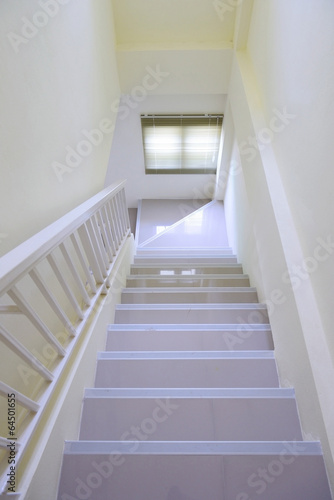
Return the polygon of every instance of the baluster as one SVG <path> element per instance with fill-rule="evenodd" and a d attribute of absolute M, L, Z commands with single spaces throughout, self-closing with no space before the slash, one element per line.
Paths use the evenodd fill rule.
<path fill-rule="evenodd" d="M 116 235 L 118 246 L 119 247 L 121 243 L 122 240 L 121 235 L 120 223 L 118 215 L 117 205 L 116 202 L 115 197 L 110 200 L 112 217 L 115 225 Z"/>
<path fill-rule="evenodd" d="M 59 355 L 65 356 L 65 351 L 61 345 L 48 328 L 35 312 L 32 308 L 24 298 L 19 290 L 13 285 L 12 289 L 7 292 L 11 299 L 17 304 L 20 309 L 47 341 L 55 348 Z"/>
<path fill-rule="evenodd" d="M 109 203 L 106 203 L 105 208 L 108 218 L 112 232 L 114 245 L 116 251 L 116 253 L 119 247 L 119 246 L 117 234 L 117 230 L 115 222 L 111 204 L 111 200 Z"/>
<path fill-rule="evenodd" d="M 7 398 L 9 393 L 10 394 L 15 394 L 15 398 L 16 402 L 25 408 L 31 411 L 36 413 L 39 409 L 40 405 L 31 399 L 27 397 L 13 388 L 6 384 L 2 382 L 0 382 L 0 394 Z"/>
<path fill-rule="evenodd" d="M 31 367 L 37 372 L 44 378 L 49 381 L 52 381 L 54 377 L 52 373 L 25 347 L 7 331 L 4 327 L 0 325 L 0 338 L 5 345 L 11 349 L 11 351 L 15 353 Z"/>
<path fill-rule="evenodd" d="M 50 306 L 67 330 L 71 336 L 76 336 L 76 331 L 73 326 L 70 320 L 60 306 L 57 300 L 47 286 L 44 281 L 42 277 L 36 268 L 31 270 L 29 274 L 36 285 Z"/>
<path fill-rule="evenodd" d="M 107 275 L 106 268 L 107 270 L 106 265 L 103 257 L 99 243 L 97 239 L 96 233 L 91 219 L 89 219 L 86 223 L 86 224 L 90 239 L 94 248 L 95 254 L 97 258 L 102 278 L 103 283 L 104 279 Z"/>
<path fill-rule="evenodd" d="M 22 314 L 20 310 L 17 306 L 13 305 L 3 305 L 1 306 L 0 307 L 0 314 Z"/>
<path fill-rule="evenodd" d="M 103 259 L 105 267 L 106 271 L 107 270 L 109 266 L 109 262 L 107 253 L 105 245 L 101 234 L 101 230 L 98 224 L 95 214 L 90 218 L 96 237 L 97 243 L 100 249 L 101 255 Z"/>
<path fill-rule="evenodd" d="M 107 209 L 106 211 L 106 206 L 103 206 L 101 210 L 102 214 L 102 217 L 104 217 L 106 231 L 108 235 L 110 246 L 112 253 L 113 257 L 114 256 L 116 255 L 116 251 L 115 247 L 114 240 L 110 223 L 110 219 L 108 213 Z"/>
<path fill-rule="evenodd" d="M 93 274 L 97 283 L 103 283 L 104 279 L 100 265 L 100 260 L 95 249 L 95 245 L 92 240 L 87 226 L 84 224 L 78 228 L 78 233 L 84 249 L 85 253 L 87 256 L 89 264 L 93 272 Z"/>
<path fill-rule="evenodd" d="M 105 222 L 100 211 L 98 211 L 96 215 L 98 223 L 101 230 L 105 246 L 105 248 L 109 258 L 110 263 L 113 259 L 113 255 L 111 250 L 111 246 L 109 240 L 109 236 L 107 233 L 106 228 L 107 222 Z"/>
<path fill-rule="evenodd" d="M 82 320 L 84 317 L 83 312 L 72 291 L 64 278 L 54 257 L 51 253 L 47 257 L 47 259 L 60 284 L 62 287 L 70 303 L 78 316 L 78 318 Z"/>
<path fill-rule="evenodd" d="M 129 214 L 127 206 L 125 193 L 125 189 L 123 188 L 121 191 L 121 195 L 125 212 L 126 226 L 127 231 L 129 228 L 130 230 L 130 221 Z"/>
<path fill-rule="evenodd" d="M 59 248 L 68 266 L 75 281 L 84 300 L 87 306 L 89 306 L 91 302 L 90 298 L 84 286 L 80 276 L 74 264 L 72 259 L 67 250 L 64 243 L 59 244 Z"/>
<path fill-rule="evenodd" d="M 79 244 L 78 238 L 75 232 L 70 237 L 74 248 L 76 252 L 82 267 L 85 273 L 86 277 L 91 289 L 94 294 L 97 292 L 95 281 L 87 265 L 82 251 Z"/>
<path fill-rule="evenodd" d="M 118 210 L 118 215 L 120 223 L 121 237 L 121 239 L 122 241 L 125 233 L 125 220 L 122 202 L 121 199 L 121 194 L 119 191 L 116 195 L 115 199 L 117 204 Z"/>
<path fill-rule="evenodd" d="M 122 242 L 123 236 L 123 231 L 124 233 L 123 225 L 122 212 L 121 207 L 119 201 L 119 193 L 120 192 L 116 193 L 115 198 L 114 197 L 116 208 L 117 214 L 117 218 L 119 222 L 120 237 Z"/>
<path fill-rule="evenodd" d="M 0 448 L 5 449 L 8 451 L 8 438 L 5 438 L 0 436 Z M 16 440 L 15 445 L 18 449 L 21 445 L 22 444 L 18 441 L 17 442 Z"/>

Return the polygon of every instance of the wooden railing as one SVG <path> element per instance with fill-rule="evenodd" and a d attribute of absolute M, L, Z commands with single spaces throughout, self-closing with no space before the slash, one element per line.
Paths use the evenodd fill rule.
<path fill-rule="evenodd" d="M 115 261 L 130 232 L 130 226 L 124 191 L 125 181 L 121 181 L 104 190 L 5 255 L 0 260 L 0 353 L 1 357 L 0 372 L 0 456 L 1 474 L 0 493 L 10 491 L 10 465 L 14 463 L 16 469 L 27 446 L 32 439 L 49 401 L 58 386 L 58 382 L 64 373 L 83 332 L 96 309 L 100 296 L 107 293 Z M 16 460 L 12 463 L 11 456 Z"/>

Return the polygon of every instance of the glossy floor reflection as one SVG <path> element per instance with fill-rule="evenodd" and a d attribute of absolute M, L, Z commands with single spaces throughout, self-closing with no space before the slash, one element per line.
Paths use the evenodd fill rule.
<path fill-rule="evenodd" d="M 197 248 L 213 248 L 228 247 L 228 242 L 225 221 L 224 208 L 223 203 L 218 201 L 213 201 L 205 205 L 189 215 L 170 225 L 165 216 L 160 212 L 161 222 L 157 225 L 157 215 L 154 211 L 155 204 L 155 200 L 143 200 L 146 202 L 145 207 L 145 211 L 140 219 L 138 229 L 142 248 L 166 248 L 170 247 Z M 147 228 L 150 224 L 154 225 L 156 234 L 145 241 L 142 241 L 142 234 L 148 234 Z M 150 203 L 153 203 L 150 211 Z"/>

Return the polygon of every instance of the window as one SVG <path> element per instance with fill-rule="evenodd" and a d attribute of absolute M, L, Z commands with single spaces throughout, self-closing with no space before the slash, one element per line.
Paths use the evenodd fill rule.
<path fill-rule="evenodd" d="M 142 115 L 141 118 L 146 174 L 216 174 L 218 154 L 221 136 L 223 115 Z"/>

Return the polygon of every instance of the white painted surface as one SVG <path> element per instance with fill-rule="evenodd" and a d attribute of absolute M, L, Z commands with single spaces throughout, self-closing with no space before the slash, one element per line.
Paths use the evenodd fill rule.
<path fill-rule="evenodd" d="M 186 0 L 176 0 L 169 2 L 162 0 L 143 0 L 139 2 L 135 0 L 113 0 L 114 13 L 116 24 L 116 37 L 118 45 L 131 44 L 149 44 L 154 45 L 163 43 L 167 44 L 175 43 L 207 42 L 216 43 L 233 41 L 235 14 L 235 9 L 227 9 L 222 19 L 219 15 L 212 0 L 194 0 L 190 2 Z"/>
<path fill-rule="evenodd" d="M 332 132 L 334 125 L 334 35 L 332 27 L 334 20 L 334 4 L 323 0 L 317 2 L 297 0 L 292 10 L 287 2 L 273 1 L 269 2 L 255 1 L 253 20 L 251 26 L 249 44 L 249 53 L 257 78 L 265 119 L 269 122 L 274 107 L 285 106 L 289 114 L 294 115 L 286 133 L 276 134 L 273 147 L 296 232 L 300 242 L 304 258 L 311 268 L 319 237 L 325 240 L 333 238 L 332 222 L 334 215 L 333 189 L 334 175 L 332 166 L 334 151 Z M 311 271 L 309 280 L 296 277 L 294 281 L 296 289 L 304 288 L 304 281 L 308 281 L 312 284 L 332 359 L 334 359 L 334 341 L 332 333 L 334 314 L 330 299 L 334 292 L 334 262 L 332 248 L 326 257 L 326 249 L 318 261 L 314 263 L 315 271 Z M 266 52 L 261 41 L 265 37 L 267 41 Z M 311 28 L 316 36 L 310 36 Z M 302 264 L 295 260 L 296 265 Z"/>
<path fill-rule="evenodd" d="M 226 94 L 228 89 L 233 53 L 231 44 L 211 47 L 202 46 L 178 47 L 174 49 L 165 46 L 161 49 L 144 47 L 137 50 L 130 49 L 117 50 L 117 61 L 119 73 L 121 90 L 123 94 L 130 94 L 134 105 L 143 100 L 146 94 L 165 95 L 213 95 Z M 155 71 L 162 75 L 154 79 L 150 78 L 147 86 L 146 81 L 148 73 Z M 142 86 L 145 91 L 139 91 L 138 86 Z M 134 99 L 138 95 L 138 100 Z"/>
<path fill-rule="evenodd" d="M 332 2 L 289 2 L 256 0 L 250 30 L 248 52 L 240 52 L 235 59 L 229 94 L 232 115 L 229 125 L 225 117 L 225 127 L 233 131 L 232 119 L 240 155 L 239 159 L 236 148 L 230 157 L 239 165 L 239 175 L 231 175 L 225 200 L 230 243 L 243 261 L 245 271 L 250 274 L 251 284 L 257 286 L 260 300 L 266 300 L 269 309 L 282 384 L 295 386 L 304 434 L 321 437 L 329 472 L 334 485 L 333 450 L 333 414 L 334 402 L 329 380 L 333 379 L 333 310 L 330 298 L 333 294 L 333 260 L 331 223 L 334 207 L 332 197 L 333 172 L 331 166 L 333 155 L 333 142 L 330 136 L 333 125 L 333 30 L 334 8 Z M 288 280 L 288 268 L 292 274 L 292 287 Z M 253 145 L 256 136 L 261 152 Z M 241 230 L 231 229 L 236 223 Z"/>
<path fill-rule="evenodd" d="M 113 37 L 114 33 L 111 3 L 107 0 L 72 0 L 68 2 L 32 2 L 28 0 L 3 0 L 0 7 L 0 28 L 2 40 L 0 51 L 2 73 L 0 85 L 1 101 L 1 122 L 0 155 L 1 171 L 0 204 L 1 221 L 0 230 L 0 251 L 2 255 L 26 239 L 102 189 L 112 140 L 112 129 L 116 116 L 110 107 L 120 96 Z M 88 156 L 77 156 L 71 165 L 66 163 L 67 147 L 76 149 L 86 138 L 82 130 L 90 131 L 99 127 L 104 119 L 108 120 L 108 131 L 95 138 L 101 144 L 86 146 Z M 65 165 L 66 171 L 57 177 L 53 167 L 54 161 Z M 39 4 L 49 4 L 54 4 L 53 14 L 46 14 Z"/>
<path fill-rule="evenodd" d="M 145 175 L 143 146 L 142 141 L 140 118 L 140 113 L 187 113 L 224 112 L 226 97 L 221 89 L 221 95 L 182 95 L 166 95 L 162 96 L 148 95 L 140 102 L 130 99 L 131 107 L 124 100 L 121 104 L 120 113 L 117 120 L 105 183 L 106 186 L 120 178 L 127 178 L 126 195 L 129 207 L 136 207 L 139 199 L 176 199 L 185 198 L 190 200 L 203 199 L 211 199 L 214 191 L 215 181 L 213 175 Z M 139 80 L 136 80 L 136 85 L 140 84 L 146 73 L 145 69 Z M 162 63 L 160 69 L 164 69 Z"/>

